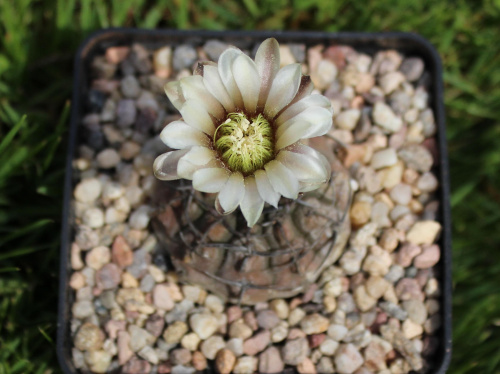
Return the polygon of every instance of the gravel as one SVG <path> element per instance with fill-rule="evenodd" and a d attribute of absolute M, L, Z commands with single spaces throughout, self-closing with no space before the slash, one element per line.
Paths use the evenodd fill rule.
<path fill-rule="evenodd" d="M 122 371 L 129 373 L 158 372 L 185 373 L 213 369 L 221 373 L 282 372 L 287 364 L 301 373 L 336 373 L 404 372 L 421 369 L 436 348 L 426 343 L 441 326 L 439 278 L 433 269 L 440 261 L 440 245 L 436 244 L 442 227 L 437 221 L 439 202 L 434 194 L 440 187 L 434 169 L 436 123 L 422 78 L 426 64 L 418 57 L 405 57 L 394 51 L 382 51 L 370 56 L 342 46 L 308 48 L 300 43 L 280 46 L 281 63 L 305 63 L 315 87 L 330 99 L 334 108 L 334 126 L 327 136 L 310 140 L 320 150 L 331 149 L 331 136 L 343 142 L 345 154 L 339 153 L 340 160 L 351 172 L 354 195 L 349 214 L 352 230 L 347 247 L 337 262 L 326 268 L 321 277 L 306 293 L 293 298 L 280 298 L 252 306 L 227 304 L 224 299 L 195 285 L 182 284 L 161 250 L 152 228 L 158 217 L 155 191 L 163 184 L 153 177 L 151 166 L 155 156 L 166 149 L 157 136 L 164 124 L 179 119 L 178 114 L 163 95 L 164 82 L 188 75 L 198 60 L 209 58 L 215 61 L 229 45 L 217 40 L 210 40 L 202 45 L 166 45 L 152 51 L 141 45 L 108 48 L 103 56 L 97 56 L 91 65 L 97 79 L 89 93 L 89 106 L 95 113 L 85 115 L 82 122 L 84 135 L 74 162 L 77 180 L 74 190 L 75 238 L 71 248 L 71 274 L 69 283 L 75 294 L 70 321 L 74 345 L 72 353 L 74 366 L 86 372 Z M 177 206 L 171 205 L 161 216 L 172 236 L 184 227 L 185 222 Z M 234 240 L 234 234 L 222 223 L 210 229 L 209 237 L 223 241 Z M 191 219 L 198 219 L 204 213 L 198 204 L 192 206 Z"/>

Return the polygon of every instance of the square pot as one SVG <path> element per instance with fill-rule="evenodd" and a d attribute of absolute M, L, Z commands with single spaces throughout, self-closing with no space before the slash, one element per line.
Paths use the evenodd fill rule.
<path fill-rule="evenodd" d="M 407 56 L 415 56 L 423 59 L 430 79 L 429 92 L 430 105 L 434 113 L 437 129 L 436 137 L 439 156 L 434 161 L 440 187 L 437 193 L 440 204 L 439 219 L 442 226 L 442 231 L 439 243 L 441 250 L 441 259 L 437 265 L 440 275 L 440 316 L 443 324 L 436 334 L 439 338 L 439 346 L 434 357 L 432 373 L 445 373 L 451 358 L 451 222 L 449 202 L 449 173 L 446 143 L 443 94 L 442 68 L 438 53 L 426 40 L 415 34 L 394 32 L 386 33 L 359 33 L 355 32 L 337 33 L 309 32 L 244 32 L 230 31 L 222 32 L 200 31 L 115 29 L 106 29 L 92 34 L 80 47 L 75 57 L 73 100 L 70 129 L 69 133 L 62 223 L 60 277 L 57 346 L 57 352 L 60 364 L 65 373 L 76 373 L 71 358 L 71 349 L 72 343 L 70 335 L 71 303 L 75 297 L 68 284 L 71 270 L 70 261 L 70 251 L 74 230 L 71 200 L 75 181 L 72 165 L 77 146 L 77 140 L 80 134 L 79 128 L 84 111 L 85 99 L 89 92 L 90 64 L 93 57 L 112 46 L 132 45 L 135 41 L 152 48 L 170 44 L 191 43 L 198 45 L 210 39 L 218 39 L 235 45 L 244 44 L 250 45 L 269 37 L 276 37 L 280 43 L 302 43 L 310 46 L 320 43 L 327 45 L 346 45 L 368 54 L 372 54 L 385 49 L 393 49 Z"/>

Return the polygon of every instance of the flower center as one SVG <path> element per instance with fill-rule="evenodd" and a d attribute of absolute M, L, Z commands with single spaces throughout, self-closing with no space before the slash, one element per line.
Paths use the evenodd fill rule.
<path fill-rule="evenodd" d="M 214 136 L 214 144 L 222 159 L 232 171 L 238 171 L 244 174 L 250 174 L 257 170 L 261 169 L 267 162 L 271 160 L 274 154 L 273 129 L 265 117 L 261 113 L 249 120 L 243 113 L 230 113 L 225 121 L 216 130 Z"/>

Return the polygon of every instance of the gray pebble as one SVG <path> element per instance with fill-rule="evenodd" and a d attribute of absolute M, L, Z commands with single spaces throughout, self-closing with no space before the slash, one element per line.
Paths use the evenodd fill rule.
<path fill-rule="evenodd" d="M 378 303 L 379 307 L 389 314 L 389 315 L 402 321 L 406 319 L 408 317 L 408 313 L 400 307 L 397 305 L 393 303 L 388 301 Z"/>
<path fill-rule="evenodd" d="M 229 47 L 229 45 L 221 41 L 212 39 L 213 40 L 209 40 L 204 44 L 203 49 L 210 59 L 216 62 L 219 58 L 222 53 Z"/>
<path fill-rule="evenodd" d="M 120 100 L 117 107 L 117 118 L 116 122 L 117 126 L 122 127 L 128 127 L 135 123 L 137 112 L 136 106 L 134 100 L 128 99 Z"/>
<path fill-rule="evenodd" d="M 404 75 L 408 81 L 413 82 L 418 80 L 421 76 L 423 72 L 424 68 L 424 64 L 423 59 L 416 57 L 405 58 L 400 67 L 400 70 Z"/>
<path fill-rule="evenodd" d="M 189 45 L 181 45 L 174 49 L 173 60 L 173 68 L 177 71 L 184 69 L 191 69 L 194 63 L 198 58 L 196 50 L 193 46 Z"/>
<path fill-rule="evenodd" d="M 133 75 L 129 75 L 122 79 L 120 83 L 121 90 L 123 94 L 126 98 L 136 98 L 140 95 L 141 89 L 140 85 L 138 81 Z"/>

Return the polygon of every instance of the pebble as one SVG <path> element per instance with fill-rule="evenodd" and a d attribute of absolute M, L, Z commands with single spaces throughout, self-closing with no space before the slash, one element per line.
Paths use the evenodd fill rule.
<path fill-rule="evenodd" d="M 155 337 L 159 337 L 163 331 L 163 330 L 165 323 L 164 319 L 161 315 L 157 314 L 152 314 L 154 315 L 149 316 L 147 320 L 146 319 L 145 329 L 149 332 Z"/>
<path fill-rule="evenodd" d="M 206 369 L 207 365 L 207 361 L 206 359 L 200 351 L 195 351 L 192 355 L 192 363 L 194 368 L 198 371 L 202 371 Z"/>
<path fill-rule="evenodd" d="M 140 328 L 139 326 L 133 325 L 129 325 L 128 330 L 130 337 L 130 342 L 129 344 L 132 351 L 137 352 L 143 348 L 147 345 L 151 345 L 157 340 L 154 336 L 144 329 Z"/>
<path fill-rule="evenodd" d="M 111 258 L 111 253 L 109 248 L 104 246 L 98 246 L 87 252 L 85 259 L 86 265 L 98 271 L 101 267 L 110 262 Z"/>
<path fill-rule="evenodd" d="M 153 292 L 153 301 L 155 306 L 159 309 L 163 310 L 168 311 L 173 309 L 175 304 L 171 296 L 167 284 L 159 284 L 154 287 Z"/>
<path fill-rule="evenodd" d="M 377 101 L 374 106 L 372 114 L 373 119 L 376 125 L 392 133 L 398 132 L 401 128 L 403 124 L 401 118 L 397 116 L 390 107 L 381 101 Z"/>
<path fill-rule="evenodd" d="M 179 349 L 172 350 L 170 353 L 170 360 L 173 365 L 187 365 L 192 360 L 192 356 L 191 352 L 187 349 L 183 348 L 179 348 Z"/>
<path fill-rule="evenodd" d="M 369 202 L 363 201 L 355 201 L 351 207 L 350 213 L 351 223 L 355 226 L 362 226 L 367 223 L 370 219 L 372 206 Z"/>
<path fill-rule="evenodd" d="M 367 280 L 365 285 L 366 291 L 369 295 L 375 299 L 378 299 L 384 295 L 384 294 L 387 290 L 390 284 L 387 280 L 379 276 L 370 276 Z"/>
<path fill-rule="evenodd" d="M 226 348 L 230 350 L 238 357 L 243 355 L 243 339 L 239 338 L 232 338 L 228 340 L 226 344 Z"/>
<path fill-rule="evenodd" d="M 181 45 L 176 47 L 173 54 L 173 58 L 172 63 L 174 70 L 179 71 L 186 69 L 192 69 L 194 63 L 198 58 L 196 50 L 190 45 Z"/>
<path fill-rule="evenodd" d="M 424 245 L 422 248 L 422 253 L 415 257 L 414 262 L 414 266 L 419 269 L 427 269 L 432 267 L 436 265 L 440 258 L 440 249 L 438 245 Z"/>
<path fill-rule="evenodd" d="M 413 82 L 418 80 L 421 76 L 424 70 L 424 63 L 422 59 L 417 57 L 411 57 L 403 60 L 403 61 L 400 67 L 400 70 L 404 75 L 408 81 Z"/>
<path fill-rule="evenodd" d="M 419 285 L 417 280 L 412 278 L 402 278 L 397 284 L 395 288 L 396 293 L 399 299 L 405 301 L 403 300 L 407 300 L 414 299 L 423 300 L 423 296 L 420 285 Z"/>
<path fill-rule="evenodd" d="M 288 335 L 289 331 L 289 326 L 287 322 L 283 321 L 271 330 L 271 341 L 275 343 L 280 342 L 286 339 Z"/>
<path fill-rule="evenodd" d="M 86 322 L 79 329 L 75 337 L 74 341 L 75 347 L 81 351 L 90 351 L 99 350 L 102 346 L 104 342 L 105 336 L 104 332 L 97 326 L 91 323 Z"/>
<path fill-rule="evenodd" d="M 118 235 L 113 242 L 111 252 L 112 261 L 118 265 L 119 267 L 124 268 L 132 264 L 133 262 L 133 253 L 131 248 L 123 236 Z"/>
<path fill-rule="evenodd" d="M 269 305 L 271 310 L 275 312 L 277 316 L 281 319 L 287 319 L 289 315 L 289 311 L 290 312 L 288 303 L 283 299 L 275 299 L 271 301 Z"/>
<path fill-rule="evenodd" d="M 79 300 L 74 303 L 72 307 L 72 313 L 75 318 L 83 319 L 89 317 L 93 315 L 95 311 L 91 301 L 89 300 Z"/>
<path fill-rule="evenodd" d="M 104 265 L 96 272 L 95 276 L 96 282 L 99 288 L 106 290 L 116 288 L 120 284 L 122 271 L 118 266 L 112 263 L 109 263 Z"/>
<path fill-rule="evenodd" d="M 336 324 L 332 324 L 328 327 L 327 334 L 327 335 L 335 341 L 340 342 L 347 335 L 348 331 L 348 330 L 344 325 Z"/>
<path fill-rule="evenodd" d="M 402 305 L 404 309 L 408 314 L 409 319 L 410 319 L 415 323 L 419 325 L 423 325 L 427 318 L 428 312 L 427 314 L 427 309 L 425 305 L 422 301 L 415 299 L 410 300 L 404 301 L 403 300 Z"/>
<path fill-rule="evenodd" d="M 129 127 L 134 124 L 136 119 L 137 113 L 137 109 L 134 100 L 129 99 L 119 100 L 116 111 L 117 118 L 116 121 L 117 126 L 123 128 Z"/>
<path fill-rule="evenodd" d="M 96 351 L 92 351 L 86 352 L 84 356 L 86 361 L 89 366 L 90 370 L 95 373 L 106 373 L 110 364 L 112 359 L 112 355 L 107 352 L 103 350 Z"/>
<path fill-rule="evenodd" d="M 228 349 L 222 349 L 217 353 L 215 361 L 215 367 L 218 372 L 222 374 L 230 374 L 236 362 L 236 357 L 232 351 Z"/>
<path fill-rule="evenodd" d="M 421 253 L 422 250 L 421 247 L 415 244 L 409 243 L 405 243 L 399 250 L 396 257 L 396 260 L 399 265 L 403 267 L 407 267 L 411 265 L 414 258 Z"/>
<path fill-rule="evenodd" d="M 105 169 L 109 169 L 117 166 L 121 159 L 118 153 L 115 149 L 109 148 L 101 151 L 97 156 L 97 162 L 99 167 Z"/>
<path fill-rule="evenodd" d="M 196 313 L 191 316 L 189 320 L 189 324 L 192 330 L 203 340 L 208 338 L 213 335 L 218 328 L 218 322 L 216 317 L 210 314 L 202 313 Z"/>
<path fill-rule="evenodd" d="M 171 75 L 172 69 L 172 50 L 170 46 L 166 46 L 155 51 L 153 58 L 153 63 L 155 75 L 161 78 L 167 78 Z"/>
<path fill-rule="evenodd" d="M 209 296 L 208 294 L 205 300 L 205 306 L 215 313 L 222 313 L 224 310 L 224 304 L 223 300 L 219 297 L 215 295 L 210 294 Z"/>
<path fill-rule="evenodd" d="M 372 155 L 371 166 L 376 170 L 390 166 L 394 165 L 398 162 L 398 158 L 396 152 L 393 148 L 389 148 L 376 152 Z"/>
<path fill-rule="evenodd" d="M 372 246 L 370 249 L 370 253 L 365 259 L 363 263 L 363 270 L 366 271 L 372 275 L 376 275 L 383 276 L 388 273 L 389 269 L 392 264 L 392 260 L 389 253 L 385 251 L 381 248 L 377 246 Z"/>
<path fill-rule="evenodd" d="M 83 288 L 85 286 L 86 282 L 85 276 L 80 272 L 75 272 L 71 275 L 69 283 L 70 287 L 76 290 Z"/>
<path fill-rule="evenodd" d="M 334 63 L 328 60 L 322 59 L 318 64 L 315 69 L 310 72 L 310 77 L 313 82 L 315 87 L 320 90 L 323 90 L 329 87 L 333 82 L 337 75 L 337 68 Z"/>
<path fill-rule="evenodd" d="M 354 299 L 359 309 L 363 312 L 365 312 L 369 310 L 374 307 L 377 301 L 378 300 L 374 298 L 367 293 L 365 286 L 360 286 L 355 289 L 354 294 Z"/>
<path fill-rule="evenodd" d="M 263 310 L 258 312 L 257 317 L 257 322 L 260 327 L 266 329 L 271 329 L 278 325 L 280 323 L 280 319 L 274 311 L 270 310 Z"/>
<path fill-rule="evenodd" d="M 181 342 L 181 346 L 191 351 L 196 351 L 201 340 L 197 334 L 195 333 L 189 333 L 183 336 L 182 337 Z"/>
<path fill-rule="evenodd" d="M 102 187 L 101 183 L 98 179 L 92 178 L 88 178 L 90 179 L 85 179 L 78 183 L 75 188 L 74 195 L 76 200 L 83 203 L 91 203 L 95 201 L 100 195 L 102 191 Z"/>
<path fill-rule="evenodd" d="M 316 366 L 316 370 L 318 373 L 327 374 L 334 374 L 335 372 L 335 368 L 334 368 L 332 360 L 328 357 L 321 357 Z"/>
<path fill-rule="evenodd" d="M 298 373 L 303 374 L 315 374 L 317 373 L 316 368 L 314 364 L 311 359 L 307 358 L 305 358 L 301 363 L 297 365 L 297 369 Z"/>
<path fill-rule="evenodd" d="M 146 205 L 141 205 L 141 206 L 137 208 L 134 212 L 132 212 L 129 219 L 129 223 L 131 227 L 138 230 L 142 230 L 146 229 L 149 223 L 150 219 L 150 215 L 151 207 Z"/>
<path fill-rule="evenodd" d="M 324 355 L 329 356 L 333 356 L 337 349 L 339 345 L 338 341 L 335 340 L 330 338 L 326 338 L 320 345 L 319 348 L 320 352 Z"/>
<path fill-rule="evenodd" d="M 408 316 L 407 312 L 400 307 L 396 304 L 392 302 L 388 301 L 378 303 L 379 307 L 392 317 L 396 318 L 401 321 L 405 320 Z"/>
<path fill-rule="evenodd" d="M 288 321 L 289 325 L 292 326 L 296 325 L 297 324 L 305 317 L 306 313 L 304 310 L 299 307 L 292 309 L 289 314 Z"/>
<path fill-rule="evenodd" d="M 385 350 L 383 346 L 380 342 L 376 341 L 371 341 L 368 345 L 364 351 L 364 366 L 369 370 L 376 372 L 380 372 L 387 369 L 386 358 L 385 359 L 386 354 Z"/>
<path fill-rule="evenodd" d="M 236 374 L 248 374 L 253 373 L 257 370 L 258 362 L 258 358 L 249 356 L 243 356 L 238 358 L 235 365 L 233 369 L 233 373 Z"/>
<path fill-rule="evenodd" d="M 194 374 L 196 371 L 196 369 L 192 367 L 181 365 L 177 365 L 172 367 L 170 373 L 173 374 Z"/>
<path fill-rule="evenodd" d="M 424 329 L 421 325 L 417 324 L 410 319 L 408 319 L 403 322 L 402 327 L 402 331 L 404 335 L 407 339 L 412 339 L 421 335 L 422 335 Z"/>
<path fill-rule="evenodd" d="M 406 240 L 411 243 L 418 245 L 425 244 L 431 244 L 435 241 L 438 234 L 441 230 L 441 224 L 435 221 L 426 220 L 417 222 L 411 227 L 406 236 Z"/>
<path fill-rule="evenodd" d="M 163 334 L 163 338 L 164 338 L 166 343 L 169 344 L 178 344 L 187 332 L 188 331 L 188 327 L 186 323 L 181 321 L 176 321 L 169 325 Z"/>
<path fill-rule="evenodd" d="M 284 363 L 281 357 L 280 351 L 276 346 L 271 346 L 259 355 L 259 373 L 266 373 L 270 374 L 279 373 L 283 372 L 284 368 Z"/>
<path fill-rule="evenodd" d="M 391 93 L 395 90 L 405 81 L 405 76 L 400 72 L 396 71 L 394 72 L 390 72 L 384 75 L 379 78 L 379 82 L 380 86 L 385 94 L 387 95 Z"/>
<path fill-rule="evenodd" d="M 153 348 L 149 346 L 146 346 L 137 352 L 138 356 L 142 358 L 155 365 L 159 363 L 159 359 L 158 356 Z"/>
<path fill-rule="evenodd" d="M 225 342 L 223 338 L 222 337 L 218 335 L 214 335 L 202 342 L 200 347 L 203 354 L 207 359 L 214 360 L 217 354 L 221 349 L 225 348 Z"/>
<path fill-rule="evenodd" d="M 361 114 L 360 109 L 349 109 L 342 112 L 336 116 L 334 121 L 336 126 L 341 129 L 348 130 L 353 130 L 356 126 L 360 118 Z"/>
<path fill-rule="evenodd" d="M 431 152 L 424 147 L 418 144 L 411 144 L 406 146 L 405 146 L 398 151 L 398 155 L 400 159 L 404 161 L 407 167 L 423 173 L 428 172 L 431 168 L 433 164 L 433 158 Z"/>
<path fill-rule="evenodd" d="M 220 56 L 229 46 L 228 44 L 220 41 L 218 40 L 212 39 L 210 40 L 209 40 L 204 44 L 203 49 L 208 56 L 212 61 L 218 61 L 218 60 Z"/>
<path fill-rule="evenodd" d="M 353 344 L 343 344 L 337 349 L 334 360 L 335 366 L 339 374 L 351 374 L 355 372 L 359 368 L 360 368 L 364 361 L 362 356 Z"/>
<path fill-rule="evenodd" d="M 288 340 L 285 344 L 282 350 L 282 354 L 283 362 L 288 365 L 293 365 L 295 366 L 299 364 L 308 356 L 309 352 L 309 347 L 308 342 L 306 338 L 299 338 L 292 340 Z"/>
<path fill-rule="evenodd" d="M 410 202 L 412 198 L 412 190 L 411 186 L 408 185 L 403 183 L 400 183 L 395 186 L 391 189 L 390 195 L 391 199 L 397 204 L 404 205 L 408 205 Z"/>
<path fill-rule="evenodd" d="M 121 80 L 120 85 L 121 90 L 123 95 L 127 98 L 137 98 L 141 92 L 141 88 L 139 83 L 137 79 L 132 75 L 128 75 Z"/>

